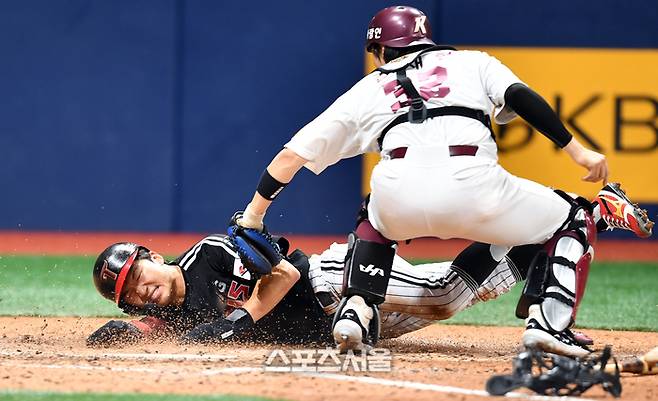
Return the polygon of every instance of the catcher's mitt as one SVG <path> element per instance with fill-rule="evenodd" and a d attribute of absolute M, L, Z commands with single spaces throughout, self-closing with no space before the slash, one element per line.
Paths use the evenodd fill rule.
<path fill-rule="evenodd" d="M 546 354 L 536 349 L 528 349 L 513 360 L 513 370 L 511 375 L 495 375 L 489 378 L 486 384 L 486 391 L 493 395 L 501 395 L 520 387 L 525 387 L 539 394 L 554 396 L 565 396 L 580 395 L 596 384 L 601 384 L 602 388 L 616 397 L 620 397 L 622 390 L 619 368 L 614 357 L 612 357 L 610 346 L 606 346 L 602 352 L 598 355 L 593 354 L 586 358 L 578 359 L 552 354 Z M 609 373 L 604 371 L 605 364 L 610 364 L 615 368 Z"/>
<path fill-rule="evenodd" d="M 243 212 L 240 211 L 235 213 L 230 222 L 227 232 L 237 250 L 244 267 L 250 271 L 259 275 L 270 274 L 273 267 L 279 264 L 283 258 L 282 251 L 282 246 L 270 235 L 265 226 L 260 230 L 242 227 L 239 222 Z"/>

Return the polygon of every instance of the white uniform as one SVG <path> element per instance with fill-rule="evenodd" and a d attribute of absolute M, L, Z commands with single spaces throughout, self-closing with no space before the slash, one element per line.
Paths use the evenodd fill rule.
<path fill-rule="evenodd" d="M 395 337 L 424 327 L 438 320 L 448 319 L 460 311 L 480 301 L 491 300 L 509 291 L 511 287 L 523 279 L 518 270 L 507 258 L 503 259 L 479 287 L 468 275 L 461 272 L 448 262 L 413 265 L 396 255 L 394 262 L 385 302 L 380 305 L 381 317 L 381 338 Z M 347 251 L 347 245 L 334 243 L 320 255 L 312 255 L 309 259 L 309 278 L 315 293 L 326 292 L 331 293 L 336 301 L 333 310 L 327 309 L 328 314 L 334 313 L 339 300 L 343 282 L 344 262 Z"/>
<path fill-rule="evenodd" d="M 549 188 L 511 175 L 497 163 L 497 147 L 488 129 L 479 121 L 461 116 L 444 116 L 428 119 L 420 124 L 401 123 L 389 131 L 383 143 L 382 159 L 375 168 L 371 180 L 372 191 L 368 211 L 372 226 L 389 239 L 398 240 L 428 236 L 442 238 L 458 237 L 505 246 L 545 242 L 563 225 L 571 207 Z M 374 72 L 364 78 L 338 99 L 323 113 L 302 129 L 285 146 L 307 160 L 306 167 L 317 174 L 338 161 L 377 149 L 377 138 L 385 127 L 397 116 L 408 111 L 407 97 L 397 83 L 395 73 L 385 74 Z M 430 108 L 444 106 L 461 106 L 493 113 L 498 123 L 507 123 L 516 115 L 504 106 L 504 93 L 509 86 L 520 81 L 510 70 L 494 58 L 482 52 L 442 50 L 425 53 L 421 69 L 409 68 L 406 73 Z M 454 145 L 474 145 L 479 147 L 475 157 L 466 156 L 450 157 L 448 147 Z M 390 160 L 388 151 L 399 147 L 408 147 L 405 158 Z M 417 53 L 413 53 L 388 64 L 383 68 L 391 69 L 408 63 Z"/>

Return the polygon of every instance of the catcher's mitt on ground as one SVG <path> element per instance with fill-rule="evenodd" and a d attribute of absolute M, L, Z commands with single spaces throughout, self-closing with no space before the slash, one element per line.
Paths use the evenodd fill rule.
<path fill-rule="evenodd" d="M 486 382 L 486 391 L 493 395 L 503 395 L 519 387 L 525 387 L 540 394 L 554 396 L 580 395 L 596 384 L 601 384 L 604 390 L 610 393 L 615 397 L 620 397 L 622 390 L 619 371 L 615 360 L 611 355 L 611 348 L 607 345 L 600 355 L 581 359 L 577 359 L 551 354 L 546 354 L 536 349 L 529 349 L 523 352 L 513 360 L 513 372 L 509 375 L 494 375 Z M 607 365 L 611 365 L 617 367 L 610 374 L 602 369 Z"/>

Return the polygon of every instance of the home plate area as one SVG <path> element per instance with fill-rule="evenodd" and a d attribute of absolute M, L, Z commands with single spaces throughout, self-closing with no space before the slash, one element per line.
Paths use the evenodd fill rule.
<path fill-rule="evenodd" d="M 485 382 L 493 375 L 510 373 L 513 358 L 519 354 L 521 327 L 485 327 L 436 324 L 394 340 L 383 341 L 377 344 L 377 352 L 366 358 L 356 355 L 337 355 L 332 349 L 314 345 L 292 346 L 234 344 L 219 346 L 183 346 L 170 341 L 155 342 L 131 347 L 92 349 L 85 346 L 86 336 L 107 319 L 79 318 L 1 317 L 0 322 L 4 334 L 0 340 L 0 390 L 191 394 L 234 394 L 293 400 L 352 400 L 375 399 L 398 400 L 435 400 L 440 399 L 475 400 L 491 397 L 485 390 Z M 601 348 L 606 344 L 613 344 L 613 353 L 618 357 L 643 354 L 658 343 L 658 333 L 642 332 L 586 330 Z M 620 400 L 654 400 L 658 395 L 658 376 L 637 376 L 622 374 L 623 391 Z M 600 386 L 596 386 L 577 399 L 613 399 Z M 506 396 L 536 400 L 549 398 L 518 388 Z"/>

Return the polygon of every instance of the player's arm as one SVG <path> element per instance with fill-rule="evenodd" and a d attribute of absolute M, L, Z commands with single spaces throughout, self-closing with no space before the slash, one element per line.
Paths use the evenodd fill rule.
<path fill-rule="evenodd" d="M 286 260 L 282 260 L 279 264 L 272 268 L 271 274 L 262 277 L 257 283 L 251 296 L 241 308 L 236 309 L 225 318 L 221 318 L 212 322 L 200 324 L 186 334 L 180 339 L 184 343 L 194 343 L 217 342 L 238 339 L 244 333 L 249 331 L 257 321 L 270 312 L 281 300 L 299 279 L 300 275 L 299 271 Z"/>
<path fill-rule="evenodd" d="M 242 308 L 249 313 L 254 322 L 257 321 L 269 313 L 282 299 L 300 278 L 300 272 L 291 264 L 287 260 L 283 259 L 280 264 L 274 267 L 271 274 L 263 277 L 258 281 L 250 298 L 244 304 Z"/>
<path fill-rule="evenodd" d="M 92 347 L 99 347 L 116 346 L 131 345 L 148 338 L 155 334 L 163 332 L 166 327 L 166 321 L 152 316 L 146 316 L 138 320 L 125 321 L 123 320 L 111 320 L 91 334 L 87 339 L 87 346 Z"/>
<path fill-rule="evenodd" d="M 508 87 L 504 94 L 505 106 L 509 108 L 561 148 L 579 165 L 587 169 L 589 173 L 582 180 L 593 182 L 602 181 L 607 182 L 608 172 L 607 162 L 604 155 L 586 148 L 574 137 L 569 133 L 559 117 L 542 97 L 534 91 L 522 83 L 514 83 Z"/>

